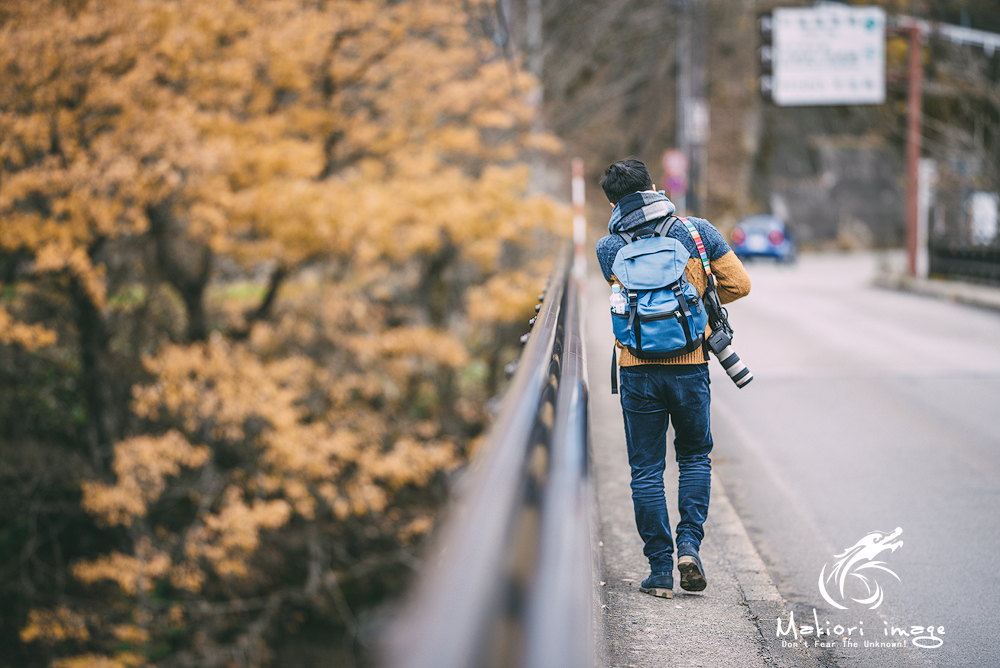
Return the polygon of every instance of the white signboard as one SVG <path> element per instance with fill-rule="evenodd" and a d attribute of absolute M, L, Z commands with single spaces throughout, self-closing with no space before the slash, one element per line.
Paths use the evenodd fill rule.
<path fill-rule="evenodd" d="M 774 10 L 772 26 L 773 89 L 772 96 L 775 103 L 783 106 L 857 104 L 879 104 L 885 101 L 885 11 L 878 7 L 853 7 L 834 5 L 825 5 L 812 8 L 779 8 Z"/>
<path fill-rule="evenodd" d="M 993 243 L 997 236 L 1000 225 L 1000 195 L 993 192 L 975 191 L 971 195 L 967 204 L 971 220 L 972 243 L 987 245 Z"/>

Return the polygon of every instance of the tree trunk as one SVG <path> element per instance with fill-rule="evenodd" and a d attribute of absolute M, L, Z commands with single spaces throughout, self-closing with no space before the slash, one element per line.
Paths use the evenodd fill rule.
<path fill-rule="evenodd" d="M 81 366 L 79 389 L 85 397 L 87 414 L 85 437 L 94 467 L 99 472 L 103 472 L 110 457 L 115 426 L 118 422 L 113 414 L 115 410 L 108 399 L 115 394 L 110 390 L 103 366 L 107 358 L 107 347 L 109 338 L 102 315 L 85 288 L 75 277 L 70 280 L 70 295 L 74 308 L 74 316 L 79 338 Z"/>
<path fill-rule="evenodd" d="M 157 264 L 164 279 L 177 290 L 186 308 L 187 316 L 187 340 L 192 341 L 204 340 L 207 336 L 208 324 L 204 306 L 204 293 L 208 283 L 212 265 L 213 253 L 206 243 L 188 238 L 182 226 L 175 220 L 170 200 L 165 200 L 147 207 L 147 214 L 150 224 L 151 237 L 154 243 Z"/>

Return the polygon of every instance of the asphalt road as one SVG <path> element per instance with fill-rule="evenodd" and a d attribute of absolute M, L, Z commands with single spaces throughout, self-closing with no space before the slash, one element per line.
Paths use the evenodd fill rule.
<path fill-rule="evenodd" d="M 872 286 L 872 278 L 883 256 L 869 255 L 803 255 L 795 267 L 748 263 L 753 285 L 750 296 L 728 307 L 736 335 L 733 346 L 754 373 L 755 381 L 740 391 L 712 360 L 714 468 L 801 631 L 816 621 L 827 634 L 799 636 L 822 666 L 1000 666 L 1000 475 L 1000 313 Z M 902 531 L 882 542 L 903 543 L 892 550 L 870 547 L 862 560 L 840 569 L 846 576 L 843 595 L 836 580 L 825 580 L 826 597 L 820 589 L 821 574 L 828 576 L 844 552 L 875 531 L 887 532 Z M 762 633 L 794 643 L 787 616 L 760 622 Z M 856 602 L 871 593 L 884 597 L 878 607 Z M 865 647 L 865 643 L 900 643 L 902 647 Z M 909 635 L 887 635 L 896 627 Z"/>

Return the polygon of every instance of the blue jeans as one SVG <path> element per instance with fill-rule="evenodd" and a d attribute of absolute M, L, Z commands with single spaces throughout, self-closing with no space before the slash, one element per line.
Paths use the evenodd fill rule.
<path fill-rule="evenodd" d="M 647 364 L 620 368 L 620 393 L 631 472 L 631 487 L 637 528 L 644 543 L 644 552 L 654 572 L 670 572 L 673 565 L 673 546 L 666 504 L 663 478 L 665 466 L 667 428 L 672 417 L 675 432 L 674 447 L 679 470 L 677 542 L 691 542 L 699 546 L 704 535 L 703 526 L 707 516 L 710 492 L 711 466 L 709 457 L 713 444 L 710 429 L 710 382 L 707 364 L 679 365 Z"/>

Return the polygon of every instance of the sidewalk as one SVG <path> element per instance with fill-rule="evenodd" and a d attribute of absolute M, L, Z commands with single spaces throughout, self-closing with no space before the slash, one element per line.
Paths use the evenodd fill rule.
<path fill-rule="evenodd" d="M 958 280 L 930 278 L 916 278 L 909 275 L 906 269 L 907 261 L 905 252 L 901 250 L 881 252 L 878 259 L 878 268 L 873 279 L 873 285 L 883 288 L 899 290 L 992 310 L 1000 310 L 1000 286 L 993 286 Z"/>
<path fill-rule="evenodd" d="M 874 284 L 878 287 L 896 289 L 927 296 L 939 298 L 963 304 L 1000 311 L 1000 287 L 996 287 L 955 280 L 916 278 L 895 270 L 884 270 L 875 275 Z"/>
<path fill-rule="evenodd" d="M 599 523 L 603 545 L 603 625 L 606 633 L 604 646 L 599 648 L 598 665 L 620 668 L 657 668 L 665 666 L 728 668 L 815 666 L 815 659 L 803 648 L 782 648 L 779 640 L 761 632 L 757 620 L 772 620 L 785 614 L 786 607 L 718 480 L 714 476 L 710 511 L 700 555 L 710 584 L 705 592 L 694 594 L 680 590 L 675 570 L 675 598 L 666 600 L 641 593 L 637 586 L 650 572 L 635 525 L 621 411 L 617 395 L 610 395 L 610 358 L 613 342 L 607 314 L 607 287 L 600 276 L 591 274 L 587 288 L 586 318 L 591 441 L 599 507 Z M 677 469 L 672 457 L 668 457 L 665 477 L 671 524 L 676 522 Z"/>

